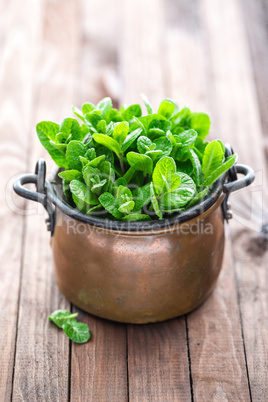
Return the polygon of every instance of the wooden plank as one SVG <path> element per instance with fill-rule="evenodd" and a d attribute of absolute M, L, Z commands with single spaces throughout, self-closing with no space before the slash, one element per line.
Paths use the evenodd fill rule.
<path fill-rule="evenodd" d="M 232 133 L 232 144 L 239 154 L 241 163 L 246 162 L 262 174 L 262 189 L 254 195 L 254 209 L 262 208 L 262 200 L 267 200 L 267 180 L 260 119 L 245 30 L 239 1 L 228 1 L 224 3 L 224 8 L 220 1 L 203 0 L 201 4 L 204 24 L 209 40 L 208 44 L 211 56 L 211 64 L 213 76 L 217 74 L 218 80 L 214 80 L 214 97 L 213 101 L 217 106 L 216 122 L 220 136 L 224 139 Z M 253 400 L 264 400 L 267 393 L 267 362 L 268 346 L 267 337 L 263 336 L 267 328 L 268 307 L 267 298 L 267 291 L 264 284 L 264 278 L 266 278 L 267 256 L 266 252 L 267 242 L 261 238 L 260 231 L 263 217 L 257 217 L 251 213 L 251 203 L 253 199 L 250 191 L 244 190 L 231 198 L 232 202 L 237 204 L 237 213 L 231 225 L 233 240 L 233 246 L 241 315 L 251 394 Z M 248 221 L 244 220 L 244 227 L 239 223 L 241 210 L 247 211 Z M 255 231 L 249 229 L 255 226 Z M 256 259 L 256 249 L 258 255 Z"/>
<path fill-rule="evenodd" d="M 90 2 L 83 1 L 80 5 L 80 18 L 81 40 L 79 48 L 79 61 L 76 75 L 77 77 L 76 82 L 75 101 L 77 106 L 87 101 L 92 102 L 96 104 L 102 97 L 110 96 L 113 100 L 114 106 L 118 107 L 121 96 L 121 90 L 120 73 L 118 63 L 118 49 L 121 39 L 122 14 L 120 1 L 116 0 L 95 0 Z"/>
<path fill-rule="evenodd" d="M 97 318 L 84 313 L 73 306 L 73 311 L 79 311 L 79 319 L 89 325 L 92 337 L 88 343 L 82 346 L 72 344 L 70 391 L 70 401 L 127 401 L 127 363 L 126 326 Z M 79 50 L 81 55 L 79 59 L 78 74 L 75 96 L 77 106 L 87 101 L 97 103 L 103 96 L 112 96 L 115 106 L 118 105 L 120 93 L 119 87 L 112 82 L 117 82 L 117 35 L 121 16 L 118 2 L 102 0 L 98 1 L 81 3 L 81 17 L 80 21 L 82 41 Z"/>
<path fill-rule="evenodd" d="M 235 278 L 232 270 L 230 242 L 227 242 L 223 269 L 215 289 L 211 296 L 201 307 L 187 316 L 194 400 L 217 400 L 221 398 L 228 400 L 249 400 L 249 393 L 242 335 L 239 323 L 239 311 L 236 291 Z M 210 66 L 209 41 L 218 38 L 211 38 L 212 32 L 205 32 L 202 13 L 197 3 L 182 1 L 178 7 L 176 1 L 169 1 L 167 5 L 172 8 L 166 13 L 167 23 L 167 68 L 173 99 L 181 95 L 180 102 L 186 103 L 194 111 L 204 111 L 210 114 L 212 118 L 212 132 L 209 139 L 218 137 L 215 121 L 217 114 L 217 104 L 215 104 L 213 83 L 222 85 L 218 70 L 212 71 Z M 214 19 L 214 13 L 210 13 L 209 18 Z M 231 142 L 231 136 L 227 141 Z"/>
<path fill-rule="evenodd" d="M 30 109 L 32 98 L 31 89 L 32 85 L 31 72 L 33 65 L 33 57 L 35 50 L 35 46 L 29 47 L 28 39 L 31 32 L 35 35 L 36 31 L 35 19 L 28 21 L 28 9 L 32 2 L 26 0 L 20 13 L 15 12 L 20 6 L 18 1 L 13 0 L 6 4 L 2 4 L 0 15 L 0 91 L 1 95 L 0 118 L 0 167 L 1 171 L 0 180 L 0 188 L 2 196 L 0 200 L 0 293 L 0 354 L 1 358 L 0 373 L 0 401 L 6 401 L 10 400 L 12 389 L 12 383 L 17 326 L 17 320 L 19 296 L 22 249 L 24 238 L 24 201 L 18 197 L 14 195 L 12 187 L 13 182 L 18 173 L 25 172 L 27 164 L 27 139 L 29 131 Z M 18 65 L 21 67 L 18 73 Z"/>
<path fill-rule="evenodd" d="M 229 238 L 226 246 L 223 267 L 216 287 L 209 299 L 197 310 L 188 315 L 187 319 L 189 331 L 190 349 L 194 399 L 198 401 L 223 400 L 238 401 L 250 401 L 250 396 L 247 378 L 246 368 L 238 307 L 234 274 L 232 267 L 230 240 Z"/>
<path fill-rule="evenodd" d="M 165 4 L 165 18 L 166 24 L 165 33 L 164 74 L 167 78 L 167 84 L 168 96 L 177 101 L 180 107 L 188 106 L 194 111 L 203 111 L 212 114 L 211 106 L 207 95 L 208 85 L 207 75 L 209 74 L 208 63 L 204 54 L 204 46 L 205 40 L 204 33 L 200 19 L 198 4 L 194 2 L 183 0 L 178 3 L 176 0 L 168 0 Z"/>
<path fill-rule="evenodd" d="M 256 1 L 252 0 L 244 0 L 241 4 L 244 14 L 244 23 L 250 48 L 251 58 L 254 74 L 258 99 L 258 106 L 260 111 L 264 137 L 268 135 L 268 117 L 267 113 L 268 101 L 268 81 L 267 77 L 268 65 L 267 45 L 268 41 L 268 4 L 267 0 Z M 268 145 L 266 139 L 266 153 L 268 150 Z"/>
<path fill-rule="evenodd" d="M 140 93 L 145 93 L 156 110 L 160 102 L 165 96 L 165 83 L 166 77 L 162 68 L 165 42 L 164 44 L 163 4 L 163 0 L 149 0 L 145 1 L 139 0 L 134 1 L 124 2 L 123 7 L 123 34 L 121 34 L 121 42 L 120 63 L 122 78 L 122 100 L 128 104 L 137 102 L 141 103 Z M 150 24 L 148 24 L 148 17 L 149 15 Z"/>
<path fill-rule="evenodd" d="M 50 235 L 46 230 L 44 219 L 45 213 L 41 206 L 28 202 L 28 207 L 33 209 L 31 215 L 27 216 L 21 290 L 13 395 L 14 400 L 64 401 L 68 399 L 69 339 L 58 328 L 48 321 L 49 314 L 56 309 L 63 308 L 69 309 L 70 305 L 60 293 L 54 281 L 51 251 L 49 246 Z M 48 160 L 48 156 L 39 143 L 34 128 L 37 121 L 50 119 L 56 121 L 62 119 L 68 109 L 73 102 L 74 75 L 76 59 L 76 49 L 78 38 L 78 29 L 76 15 L 77 5 L 71 0 L 64 3 L 44 2 L 38 19 L 38 30 L 35 36 L 38 48 L 42 50 L 35 61 L 35 69 L 33 75 L 33 98 L 35 102 L 31 106 L 33 111 L 30 119 L 31 131 L 29 142 L 29 169 L 32 173 L 37 158 L 44 156 Z M 48 166 L 49 173 L 52 162 Z"/>
<path fill-rule="evenodd" d="M 188 364 L 187 345 L 185 325 L 185 317 L 168 321 L 163 323 L 155 324 L 140 325 L 136 326 L 132 325 L 128 325 L 128 356 L 129 378 L 129 401 L 191 401 L 191 395 L 189 369 Z"/>
<path fill-rule="evenodd" d="M 191 400 L 190 380 L 187 350 L 186 330 L 185 319 L 180 319 L 160 324 L 137 326 L 132 325 L 128 326 L 128 359 L 129 381 L 129 401 L 146 401 L 150 400 L 169 401 L 185 401 Z M 164 71 L 165 40 L 164 9 L 164 4 L 161 0 L 155 1 L 150 0 L 145 2 L 141 0 L 137 1 L 124 3 L 124 29 L 122 37 L 122 46 L 121 63 L 123 82 L 123 101 L 127 104 L 141 101 L 139 94 L 143 91 L 148 97 L 156 111 L 158 104 L 166 96 L 170 96 L 167 92 L 168 72 Z M 150 16 L 150 24 L 148 24 L 148 16 Z"/>
<path fill-rule="evenodd" d="M 77 308 L 72 310 L 79 313 L 78 319 L 84 322 L 90 327 L 91 335 L 90 341 L 82 346 L 76 344 L 72 344 L 71 378 L 71 401 L 118 401 L 123 402 L 128 400 L 127 378 L 126 341 L 126 326 L 123 324 L 116 323 L 98 318 L 85 313 Z"/>

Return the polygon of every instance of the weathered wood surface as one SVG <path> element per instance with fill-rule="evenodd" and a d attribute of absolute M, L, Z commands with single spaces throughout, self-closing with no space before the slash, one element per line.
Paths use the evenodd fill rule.
<path fill-rule="evenodd" d="M 268 359 L 267 241 L 257 230 L 268 221 L 267 206 L 267 165 L 264 150 L 264 138 L 267 134 L 267 108 L 268 88 L 266 40 L 268 36 L 268 1 L 210 0 L 156 0 L 118 2 L 114 0 L 74 1 L 27 0 L 22 8 L 17 0 L 0 3 L 0 145 L 1 189 L 6 199 L 1 198 L 0 271 L 0 401 L 44 401 L 196 401 L 266 401 L 268 396 Z M 35 136 L 34 124 L 43 119 L 59 121 L 70 112 L 70 106 L 89 100 L 95 102 L 105 95 L 111 96 L 116 104 L 138 101 L 140 92 L 146 93 L 155 108 L 163 96 L 171 97 L 198 110 L 208 111 L 213 121 L 211 138 L 221 138 L 230 143 L 239 154 L 239 162 L 251 165 L 259 174 L 252 190 L 243 190 L 232 198 L 235 216 L 229 226 L 223 269 L 214 292 L 201 308 L 187 316 L 161 324 L 142 326 L 114 324 L 79 312 L 79 318 L 90 325 L 93 339 L 86 345 L 72 345 L 47 319 L 48 314 L 57 308 L 72 308 L 55 286 L 48 235 L 44 223 L 44 212 L 33 204 L 12 196 L 10 180 L 15 174 L 33 170 L 36 159 L 45 155 Z M 264 204 L 263 220 L 259 211 Z"/>

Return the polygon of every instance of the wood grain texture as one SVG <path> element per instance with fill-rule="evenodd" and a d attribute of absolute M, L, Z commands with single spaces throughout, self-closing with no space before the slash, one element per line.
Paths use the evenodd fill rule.
<path fill-rule="evenodd" d="M 268 134 L 268 117 L 267 113 L 268 101 L 268 78 L 267 80 L 268 62 L 267 48 L 268 38 L 268 4 L 267 0 L 261 0 L 257 1 L 251 0 L 245 0 L 240 2 L 243 12 L 244 10 L 244 24 L 247 35 L 250 51 L 258 99 L 258 103 L 263 129 L 263 133 L 266 138 L 266 153 L 268 150 L 267 138 Z"/>
<path fill-rule="evenodd" d="M 89 325 L 91 332 L 91 339 L 86 345 L 71 345 L 71 363 L 70 396 L 71 401 L 121 401 L 127 401 L 127 366 L 126 325 L 121 325 L 97 318 L 84 313 L 73 306 L 73 311 L 79 311 L 79 319 Z M 117 106 L 120 95 L 117 80 L 117 65 L 118 47 L 117 38 L 120 28 L 120 19 L 121 15 L 118 9 L 118 4 L 114 1 L 109 2 L 102 0 L 89 2 L 81 2 L 80 15 L 80 35 L 82 39 L 79 44 L 78 52 L 80 56 L 78 62 L 75 94 L 76 102 L 79 106 L 86 101 L 90 101 L 96 103 L 102 98 L 110 95 L 113 99 L 113 103 Z"/>
<path fill-rule="evenodd" d="M 27 168 L 27 140 L 29 133 L 32 101 L 33 101 L 31 72 L 33 67 L 35 46 L 29 49 L 28 45 L 36 31 L 36 21 L 28 21 L 28 10 L 33 5 L 33 1 L 25 1 L 23 10 L 19 13 L 15 13 L 20 3 L 16 1 L 11 1 L 6 4 L 1 3 L 0 22 L 0 91 L 1 95 L 0 116 L 0 188 L 1 192 L 0 205 L 0 289 L 0 353 L 1 357 L 0 374 L 0 401 L 6 401 L 10 400 L 12 389 L 12 383 L 17 325 L 17 320 L 19 297 L 22 250 L 24 242 L 24 200 L 14 195 L 12 188 L 13 182 L 18 173 L 24 173 Z M 19 64 L 20 70 L 16 69 Z"/>
<path fill-rule="evenodd" d="M 142 326 L 128 325 L 128 359 L 129 381 L 129 401 L 187 401 L 191 399 L 190 383 L 188 362 L 185 319 L 183 318 L 178 320 L 174 320 L 167 323 Z M 140 93 L 145 92 L 156 111 L 160 101 L 167 95 L 167 78 L 164 68 L 165 27 L 164 14 L 164 2 L 160 0 L 156 1 L 147 0 L 147 1 L 136 1 L 124 2 L 124 30 L 122 38 L 121 60 L 123 95 L 123 102 L 129 103 L 134 102 L 141 102 Z M 150 24 L 148 24 L 148 15 L 150 15 Z"/>
<path fill-rule="evenodd" d="M 23 6 L 16 0 L 0 3 L 0 166 L 1 170 L 0 183 L 2 194 L 6 191 L 6 200 L 0 198 L 0 316 L 0 400 L 29 401 L 164 401 L 250 401 L 265 401 L 268 395 L 267 360 L 268 354 L 267 239 L 259 233 L 262 225 L 268 222 L 267 167 L 263 147 L 268 125 L 266 109 L 268 88 L 266 43 L 267 39 L 267 0 L 225 0 L 156 0 L 136 1 L 100 0 L 84 1 L 25 0 Z M 79 319 L 90 326 L 92 337 L 86 345 L 69 344 L 69 339 L 46 318 L 54 309 L 71 307 L 59 292 L 54 280 L 49 235 L 46 231 L 43 208 L 32 202 L 26 203 L 12 194 L 10 178 L 18 172 L 33 172 L 36 160 L 42 156 L 49 158 L 38 142 L 34 127 L 37 122 L 44 119 L 60 122 L 67 114 L 72 115 L 71 105 L 90 101 L 97 103 L 103 96 L 111 96 L 116 107 L 122 103 L 141 102 L 140 92 L 145 92 L 156 110 L 161 98 L 170 97 L 178 100 L 180 106 L 187 104 L 195 111 L 205 111 L 212 116 L 211 138 L 220 138 L 232 144 L 239 155 L 239 162 L 249 164 L 257 173 L 256 181 L 251 188 L 232 195 L 231 200 L 235 216 L 229 226 L 230 238 L 227 243 L 223 269 L 215 290 L 201 308 L 185 317 L 154 325 L 121 325 L 90 316 L 73 307 L 79 314 Z M 49 162 L 48 172 L 54 164 Z"/>
<path fill-rule="evenodd" d="M 241 329 L 239 322 L 239 312 L 235 282 L 230 256 L 231 252 L 231 244 L 227 241 L 226 248 L 226 253 L 222 271 L 215 290 L 203 306 L 191 314 L 187 318 L 194 400 L 200 401 L 221 400 L 241 400 L 248 401 L 250 397 L 247 382 L 247 375 Z M 174 98 L 180 94 L 193 111 L 205 111 L 211 115 L 212 125 L 211 139 L 217 138 L 214 121 L 216 111 L 213 102 L 213 75 L 208 64 L 210 60 L 209 50 L 206 46 L 207 33 L 203 25 L 202 11 L 199 6 L 201 2 L 192 2 L 183 1 L 177 7 L 175 1 L 169 1 L 167 6 L 173 7 L 166 14 L 168 24 L 167 33 L 169 41 L 166 52 L 167 58 L 167 64 L 166 68 L 169 72 L 169 84 Z"/>
<path fill-rule="evenodd" d="M 122 82 L 122 101 L 128 104 L 135 103 L 141 103 L 140 93 L 145 93 L 156 110 L 161 100 L 167 95 L 165 92 L 165 78 L 163 69 L 164 39 L 164 23 L 163 12 L 164 14 L 163 0 L 132 0 L 123 3 L 123 31 L 121 37 L 120 62 Z"/>
<path fill-rule="evenodd" d="M 223 266 L 217 285 L 215 289 L 207 301 L 196 311 L 188 315 L 187 321 L 189 333 L 194 399 L 198 401 L 216 401 L 220 400 L 233 401 L 250 401 L 244 352 L 237 299 L 235 281 L 232 265 L 230 241 L 228 241 L 225 250 L 225 254 Z"/>
<path fill-rule="evenodd" d="M 30 202 L 26 204 L 31 211 L 27 214 L 25 240 L 24 258 L 22 262 L 22 278 L 15 366 L 13 397 L 13 401 L 66 401 L 68 396 L 69 340 L 61 330 L 48 321 L 48 316 L 55 310 L 62 308 L 70 309 L 70 305 L 60 293 L 54 281 L 52 260 L 50 246 L 50 235 L 46 230 L 44 221 L 45 213 L 42 206 Z M 37 121 L 47 119 L 58 121 L 66 112 L 67 108 L 73 103 L 74 77 L 76 62 L 76 40 L 78 36 L 77 25 L 75 17 L 76 7 L 74 2 L 57 3 L 48 1 L 43 1 L 41 11 L 43 16 L 37 21 L 39 28 L 36 37 L 38 47 L 43 49 L 37 56 L 33 77 L 34 81 L 34 96 L 35 102 L 32 106 L 32 114 L 30 122 L 32 128 L 29 140 L 29 170 L 33 172 L 36 160 L 45 153 L 38 141 L 34 128 Z M 47 170 L 50 171 L 51 162 Z"/>
<path fill-rule="evenodd" d="M 185 319 L 183 317 L 158 324 L 136 325 L 128 325 L 128 360 L 129 382 L 129 401 L 133 402 L 150 401 L 159 401 L 164 402 L 191 401 L 190 377 L 187 350 Z"/>
<path fill-rule="evenodd" d="M 266 163 L 264 156 L 260 118 L 246 34 L 239 1 L 227 1 L 224 5 L 219 1 L 203 0 L 202 5 L 202 12 L 204 24 L 207 34 L 208 44 L 211 54 L 212 76 L 217 77 L 214 81 L 214 102 L 217 106 L 217 113 L 214 117 L 220 137 L 225 140 L 231 136 L 231 143 L 239 154 L 239 161 L 249 164 L 258 172 L 257 179 L 260 175 L 262 180 L 254 190 L 254 184 L 251 190 L 242 190 L 230 198 L 236 213 L 231 224 L 235 265 L 234 266 L 237 279 L 237 285 L 245 345 L 251 394 L 253 400 L 261 401 L 267 393 L 267 383 L 264 379 L 267 375 L 267 369 L 263 356 L 268 356 L 267 339 L 264 335 L 267 330 L 267 317 L 268 313 L 267 292 L 266 270 L 267 266 L 267 243 L 260 236 L 259 232 L 263 224 L 267 222 L 267 186 Z M 246 244 L 252 245 L 252 252 L 248 251 Z M 250 244 L 245 242 L 246 236 Z M 259 209 L 262 213 L 257 215 Z M 255 266 L 253 274 L 253 263 Z"/>
<path fill-rule="evenodd" d="M 127 386 L 127 366 L 126 325 L 112 322 L 88 315 L 77 308 L 72 310 L 79 313 L 78 319 L 85 323 L 90 327 L 91 337 L 90 341 L 83 345 L 72 344 L 71 376 L 70 391 L 71 401 L 89 401 L 95 402 L 118 401 L 123 402 L 128 400 L 127 395 L 128 391 Z"/>

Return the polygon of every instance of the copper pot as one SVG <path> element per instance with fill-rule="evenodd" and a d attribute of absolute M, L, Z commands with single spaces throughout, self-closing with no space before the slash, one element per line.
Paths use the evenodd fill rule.
<path fill-rule="evenodd" d="M 227 198 L 229 193 L 250 184 L 254 179 L 254 174 L 251 168 L 243 165 L 235 165 L 235 169 L 221 177 L 215 184 L 210 195 L 203 202 L 172 218 L 161 221 L 137 222 L 120 222 L 110 221 L 86 215 L 72 208 L 64 201 L 56 175 L 49 181 L 45 181 L 45 162 L 39 159 L 35 175 L 26 175 L 17 179 L 14 185 L 15 191 L 22 196 L 42 203 L 49 213 L 48 227 L 52 234 L 51 243 L 55 267 L 55 275 L 58 286 L 67 299 L 89 313 L 112 320 L 128 323 L 146 323 L 166 320 L 187 313 L 199 306 L 207 297 L 213 288 L 221 269 L 224 249 L 224 220 L 228 218 Z M 36 183 L 37 192 L 30 191 L 22 186 L 27 183 Z M 246 175 L 241 180 L 236 178 L 236 172 Z"/>

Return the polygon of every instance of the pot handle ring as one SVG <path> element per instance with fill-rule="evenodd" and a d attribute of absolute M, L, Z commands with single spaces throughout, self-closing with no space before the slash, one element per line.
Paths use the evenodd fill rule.
<path fill-rule="evenodd" d="M 38 202 L 42 204 L 46 210 L 48 214 L 48 218 L 46 219 L 47 229 L 51 232 L 51 236 L 53 236 L 55 223 L 55 213 L 52 204 L 49 200 L 47 196 L 46 181 L 46 164 L 44 159 L 39 159 L 36 164 L 35 170 L 35 174 L 29 174 L 23 175 L 16 179 L 13 185 L 13 188 L 16 193 L 22 197 L 30 200 Z M 36 191 L 29 190 L 23 186 L 30 183 L 34 183 L 36 186 Z"/>
<path fill-rule="evenodd" d="M 236 164 L 228 170 L 227 181 L 223 185 L 223 191 L 226 195 L 226 196 L 222 204 L 223 213 L 225 218 L 227 222 L 232 216 L 232 215 L 228 201 L 229 194 L 233 192 L 243 188 L 249 185 L 253 182 L 255 178 L 255 174 L 252 168 L 246 165 L 240 164 Z M 228 144 L 225 144 L 225 156 L 228 157 L 234 154 L 232 147 Z M 238 179 L 237 173 L 243 174 L 245 176 L 240 179 Z"/>

